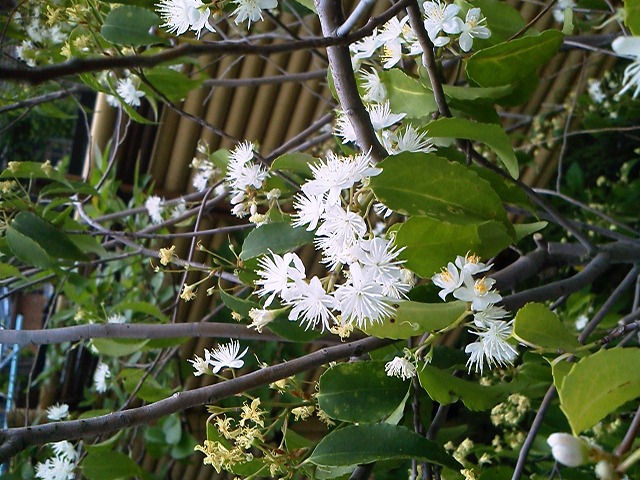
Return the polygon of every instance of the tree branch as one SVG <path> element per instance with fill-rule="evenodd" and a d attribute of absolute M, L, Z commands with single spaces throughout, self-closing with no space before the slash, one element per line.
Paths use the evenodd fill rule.
<path fill-rule="evenodd" d="M 102 434 L 156 421 L 162 417 L 185 409 L 214 403 L 222 399 L 289 377 L 318 366 L 352 356 L 359 356 L 365 353 L 383 347 L 393 341 L 370 337 L 359 341 L 321 349 L 315 352 L 293 360 L 261 369 L 237 378 L 231 379 L 212 385 L 174 394 L 168 398 L 140 407 L 87 419 L 57 422 L 36 426 L 9 429 L 0 431 L 0 463 L 3 463 L 29 446 Z"/>

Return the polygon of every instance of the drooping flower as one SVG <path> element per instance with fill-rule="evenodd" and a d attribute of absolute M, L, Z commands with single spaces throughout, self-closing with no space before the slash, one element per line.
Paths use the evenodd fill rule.
<path fill-rule="evenodd" d="M 373 34 L 361 40 L 350 45 L 350 49 L 352 56 L 354 60 L 362 60 L 370 58 L 373 56 L 377 48 L 379 48 L 382 44 L 378 36 L 377 29 L 374 29 Z"/>
<path fill-rule="evenodd" d="M 278 310 L 272 310 L 251 308 L 249 312 L 249 316 L 253 322 L 247 328 L 255 328 L 258 333 L 262 333 L 262 328 L 272 322 L 275 318 L 277 316 Z"/>
<path fill-rule="evenodd" d="M 118 94 L 126 104 L 135 107 L 139 107 L 141 103 L 140 99 L 146 94 L 143 91 L 139 90 L 131 77 L 127 77 L 119 80 L 116 87 L 116 91 Z"/>
<path fill-rule="evenodd" d="M 574 9 L 577 5 L 574 0 L 558 0 L 554 6 L 552 11 L 554 18 L 556 22 L 560 23 L 564 22 L 564 13 L 566 9 Z"/>
<path fill-rule="evenodd" d="M 278 294 L 285 300 L 294 295 L 296 286 L 295 281 L 305 278 L 305 270 L 304 265 L 297 254 L 288 252 L 282 256 L 272 253 L 270 258 L 264 255 L 258 262 L 261 269 L 255 272 L 262 278 L 255 281 L 256 285 L 261 287 L 256 293 L 260 297 L 271 294 L 267 299 L 264 306 L 267 308 Z"/>
<path fill-rule="evenodd" d="M 172 260 L 175 256 L 177 259 L 177 255 L 175 253 L 176 246 L 172 245 L 171 247 L 167 248 L 161 248 L 159 252 L 160 263 L 164 266 L 167 266 Z"/>
<path fill-rule="evenodd" d="M 231 368 L 235 369 L 240 368 L 244 365 L 244 360 L 241 359 L 248 352 L 248 347 L 241 353 L 239 353 L 240 346 L 238 341 L 233 340 L 227 344 L 218 345 L 216 348 L 210 351 L 205 350 L 206 361 L 211 365 L 213 374 L 217 374 L 222 368 Z"/>
<path fill-rule="evenodd" d="M 236 17 L 234 21 L 237 24 L 247 21 L 247 28 L 250 28 L 251 22 L 255 23 L 259 20 L 263 20 L 262 10 L 267 10 L 277 8 L 277 0 L 233 0 L 236 7 L 232 14 Z"/>
<path fill-rule="evenodd" d="M 69 405 L 64 403 L 62 404 L 57 403 L 47 408 L 47 417 L 49 420 L 56 421 L 62 420 L 67 417 L 68 417 L 69 413 Z"/>
<path fill-rule="evenodd" d="M 154 195 L 149 196 L 145 202 L 145 208 L 153 223 L 157 224 L 162 223 L 163 219 L 164 201 L 161 197 Z"/>
<path fill-rule="evenodd" d="M 403 128 L 400 128 L 395 131 L 383 135 L 383 145 L 390 153 L 394 154 L 402 152 L 421 152 L 428 153 L 435 150 L 432 144 L 430 143 L 431 139 L 427 137 L 425 132 L 418 132 L 410 123 Z"/>
<path fill-rule="evenodd" d="M 387 93 L 385 85 L 382 82 L 376 70 L 365 70 L 359 75 L 362 82 L 362 85 L 366 92 L 363 98 L 366 102 L 383 103 L 387 98 Z"/>
<path fill-rule="evenodd" d="M 618 95 L 622 95 L 632 88 L 635 87 L 632 97 L 636 98 L 640 92 L 640 36 L 632 37 L 617 37 L 612 43 L 612 48 L 615 53 L 622 57 L 633 59 L 633 62 L 625 68 L 622 82 L 623 86 Z"/>
<path fill-rule="evenodd" d="M 372 105 L 366 108 L 369 113 L 374 130 L 380 131 L 393 125 L 403 119 L 408 114 L 404 113 L 395 114 L 391 112 L 390 106 L 390 102 L 386 101 L 385 103 Z"/>
<path fill-rule="evenodd" d="M 43 462 L 38 463 L 35 468 L 35 477 L 44 480 L 72 480 L 76 477 L 74 472 L 76 465 L 75 460 L 72 460 L 65 456 L 55 456 Z"/>
<path fill-rule="evenodd" d="M 385 371 L 388 376 L 393 376 L 401 378 L 402 380 L 406 380 L 411 378 L 415 376 L 417 372 L 414 364 L 410 360 L 405 357 L 396 356 L 393 360 L 390 361 L 385 364 Z"/>
<path fill-rule="evenodd" d="M 470 371 L 473 368 L 477 372 L 483 373 L 485 361 L 490 368 L 512 364 L 517 355 L 517 349 L 506 340 L 512 335 L 512 322 L 494 321 L 485 327 L 479 327 L 473 332 L 479 337 L 478 341 L 472 343 L 466 346 L 465 350 L 470 356 L 467 362 Z"/>
<path fill-rule="evenodd" d="M 94 385 L 95 390 L 99 393 L 103 393 L 107 391 L 108 387 L 107 383 L 107 379 L 111 377 L 110 369 L 108 365 L 102 362 L 99 362 L 94 373 L 93 379 Z"/>
<path fill-rule="evenodd" d="M 208 374 L 210 370 L 209 371 L 208 365 L 208 361 L 204 359 L 197 355 L 194 355 L 194 360 L 188 359 L 187 362 L 191 363 L 194 369 L 194 376 L 198 377 L 204 374 Z M 205 349 L 205 356 L 207 351 Z"/>
<path fill-rule="evenodd" d="M 293 307 L 289 314 L 289 320 L 300 320 L 302 325 L 306 323 L 306 329 L 315 327 L 320 322 L 322 331 L 330 328 L 329 319 L 336 317 L 330 312 L 338 306 L 336 299 L 325 291 L 318 277 L 314 276 L 308 283 L 301 281 L 297 281 L 297 291 L 295 296 L 288 301 Z"/>
<path fill-rule="evenodd" d="M 210 9 L 205 7 L 201 0 L 161 0 L 156 9 L 165 23 L 161 26 L 167 28 L 168 33 L 174 33 L 180 36 L 190 29 L 195 32 L 199 39 L 202 29 L 205 28 L 211 32 L 215 32 L 214 28 L 209 24 Z"/>
<path fill-rule="evenodd" d="M 465 52 L 471 50 L 474 38 L 485 39 L 489 38 L 491 34 L 490 30 L 483 24 L 486 23 L 486 18 L 482 17 L 480 8 L 472 8 L 467 11 L 465 22 L 461 25 L 461 34 L 459 38 L 460 47 Z"/>
<path fill-rule="evenodd" d="M 59 457 L 65 457 L 72 462 L 76 462 L 78 458 L 78 454 L 74 447 L 70 442 L 66 441 L 58 441 L 60 442 L 55 442 L 50 445 L 55 455 Z"/>

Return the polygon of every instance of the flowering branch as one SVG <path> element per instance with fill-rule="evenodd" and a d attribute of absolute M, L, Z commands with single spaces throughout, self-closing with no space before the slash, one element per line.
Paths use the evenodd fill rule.
<path fill-rule="evenodd" d="M 391 341 L 370 337 L 358 341 L 325 348 L 299 358 L 268 367 L 236 378 L 212 385 L 174 394 L 169 398 L 140 407 L 87 419 L 82 419 L 21 428 L 11 428 L 0 432 L 0 463 L 3 463 L 29 446 L 102 434 L 119 430 L 137 425 L 153 422 L 160 418 L 185 409 L 214 403 L 224 398 L 286 378 L 330 362 L 353 356 L 358 356 L 392 343 Z"/>

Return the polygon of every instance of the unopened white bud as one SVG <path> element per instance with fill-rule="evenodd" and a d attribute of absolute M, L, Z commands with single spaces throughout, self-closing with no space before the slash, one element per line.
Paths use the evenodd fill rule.
<path fill-rule="evenodd" d="M 552 433 L 546 441 L 552 449 L 552 455 L 556 461 L 566 466 L 576 467 L 587 463 L 590 447 L 584 439 L 565 433 Z"/>
<path fill-rule="evenodd" d="M 600 460 L 597 464 L 595 468 L 595 473 L 598 479 L 603 480 L 616 480 L 619 478 L 614 469 L 611 463 L 605 460 Z"/>

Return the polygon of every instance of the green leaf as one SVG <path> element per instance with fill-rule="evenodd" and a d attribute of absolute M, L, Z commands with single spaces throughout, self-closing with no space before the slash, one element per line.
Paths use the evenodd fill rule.
<path fill-rule="evenodd" d="M 547 30 L 539 35 L 519 38 L 496 45 L 477 52 L 468 59 L 465 69 L 467 77 L 480 86 L 485 87 L 508 85 L 535 74 L 535 70 L 546 63 L 556 54 L 563 42 L 563 34 L 556 30 Z"/>
<path fill-rule="evenodd" d="M 142 349 L 146 345 L 149 340 L 125 339 L 96 338 L 91 340 L 92 342 L 99 352 L 108 356 L 118 357 L 130 355 Z"/>
<path fill-rule="evenodd" d="M 140 46 L 158 43 L 166 43 L 166 40 L 149 33 L 152 28 L 157 28 L 160 24 L 160 18 L 154 13 L 148 9 L 132 5 L 125 5 L 111 10 L 105 19 L 101 31 L 102 36 L 108 41 L 116 44 L 123 45 Z"/>
<path fill-rule="evenodd" d="M 633 35 L 640 35 L 640 0 L 624 0 L 624 8 L 625 18 L 624 20 L 625 24 L 629 29 Z"/>
<path fill-rule="evenodd" d="M 440 220 L 460 224 L 480 221 L 495 220 L 508 223 L 506 213 L 502 206 L 500 199 L 488 182 L 482 179 L 474 172 L 462 165 L 431 154 L 405 152 L 389 157 L 378 165 L 383 169 L 381 174 L 371 178 L 370 184 L 377 198 L 390 208 L 402 214 L 427 216 Z"/>
<path fill-rule="evenodd" d="M 11 265 L 4 263 L 0 263 L 0 280 L 1 280 L 12 277 L 21 277 L 22 275 L 19 270 L 15 267 Z"/>
<path fill-rule="evenodd" d="M 497 173 L 479 165 L 472 165 L 468 167 L 479 175 L 480 177 L 488 182 L 500 198 L 503 203 L 518 205 L 527 208 L 531 208 L 531 204 L 527 196 L 521 188 L 505 179 Z"/>
<path fill-rule="evenodd" d="M 565 377 L 559 390 L 560 405 L 568 420 L 575 436 L 594 426 L 606 416 L 627 402 L 635 399 L 640 396 L 640 369 L 636 368 L 640 363 L 640 350 L 636 348 L 615 348 L 608 350 L 602 350 L 581 360 L 569 372 Z"/>
<path fill-rule="evenodd" d="M 410 217 L 399 229 L 396 238 L 396 245 L 407 247 L 400 253 L 400 258 L 407 260 L 405 266 L 424 278 L 429 277 L 436 273 L 457 255 L 470 251 L 482 257 L 487 258 L 493 256 L 512 243 L 512 239 L 501 222 L 493 221 L 460 225 L 425 217 Z"/>
<path fill-rule="evenodd" d="M 169 319 L 161 310 L 157 305 L 152 304 L 148 302 L 140 301 L 134 302 L 125 302 L 117 305 L 117 309 L 121 311 L 125 311 L 129 310 L 135 313 L 141 313 L 150 316 L 154 317 L 164 323 L 168 323 Z"/>
<path fill-rule="evenodd" d="M 273 161 L 270 167 L 270 171 L 286 170 L 303 175 L 305 177 L 311 177 L 312 175 L 310 165 L 316 164 L 321 161 L 314 156 L 304 153 L 297 152 L 293 153 L 288 153 L 280 156 Z"/>
<path fill-rule="evenodd" d="M 294 321 L 290 321 L 287 317 L 288 313 L 280 315 L 270 323 L 268 325 L 269 330 L 282 338 L 295 342 L 308 342 L 316 339 L 323 335 L 321 332 L 317 330 L 303 328 L 300 324 Z"/>
<path fill-rule="evenodd" d="M 182 435 L 182 429 L 181 425 L 180 420 L 177 415 L 173 414 L 165 418 L 162 423 L 162 429 L 165 438 L 165 442 L 172 445 L 177 443 L 180 439 Z"/>
<path fill-rule="evenodd" d="M 331 418 L 344 421 L 369 423 L 382 420 L 395 411 L 397 407 L 403 400 L 409 387 L 409 382 L 405 382 L 399 378 L 387 376 L 385 372 L 385 363 L 381 361 L 363 361 L 352 363 L 342 363 L 330 368 L 321 375 L 319 382 L 319 391 L 317 395 L 319 407 Z"/>
<path fill-rule="evenodd" d="M 516 237 L 517 241 L 518 241 L 543 229 L 549 224 L 545 221 L 539 221 L 525 224 L 515 224 L 514 227 L 516 233 Z"/>
<path fill-rule="evenodd" d="M 239 314 L 244 318 L 249 318 L 249 311 L 253 308 L 260 308 L 258 304 L 254 302 L 237 297 L 229 294 L 221 290 L 219 293 L 222 301 L 228 309 Z"/>
<path fill-rule="evenodd" d="M 157 380 L 148 374 L 142 384 L 136 393 L 136 396 L 141 399 L 148 402 L 155 402 L 169 397 L 173 392 L 172 390 L 161 386 Z M 125 391 L 130 394 L 135 390 L 139 383 L 145 375 L 145 371 L 136 369 L 124 369 L 119 373 L 119 377 L 122 379 L 124 388 Z"/>
<path fill-rule="evenodd" d="M 417 119 L 428 116 L 437 110 L 437 106 L 434 97 L 433 92 L 421 84 L 419 80 L 410 77 L 398 69 L 392 69 L 380 72 L 380 78 L 387 90 L 391 111 L 407 113 L 408 118 L 413 119 Z"/>
<path fill-rule="evenodd" d="M 11 223 L 11 227 L 20 233 L 30 238 L 42 247 L 47 253 L 48 257 L 70 260 L 85 260 L 87 257 L 65 234 L 53 225 L 32 212 L 19 212 Z"/>
<path fill-rule="evenodd" d="M 154 87 L 165 95 L 170 101 L 175 102 L 183 100 L 190 91 L 199 87 L 202 83 L 203 79 L 192 79 L 181 73 L 170 68 L 164 67 L 157 67 L 145 72 L 145 77 Z"/>
<path fill-rule="evenodd" d="M 313 242 L 314 232 L 309 232 L 302 228 L 294 228 L 288 223 L 270 223 L 257 228 L 250 232 L 244 242 L 240 258 L 246 260 L 260 256 L 269 252 L 280 254 L 291 251 L 297 247 Z"/>
<path fill-rule="evenodd" d="M 494 151 L 505 166 L 510 175 L 514 178 L 517 178 L 519 174 L 518 162 L 508 136 L 500 126 L 494 124 L 480 123 L 460 118 L 441 118 L 428 124 L 426 128 L 427 134 L 431 137 L 443 137 L 465 139 L 482 142 Z"/>
<path fill-rule="evenodd" d="M 364 329 L 365 333 L 381 338 L 400 339 L 405 339 L 428 332 L 435 332 L 450 325 L 466 311 L 466 303 L 461 301 L 433 304 L 410 301 L 400 301 L 394 317 L 382 323 L 374 323 Z"/>
<path fill-rule="evenodd" d="M 89 452 L 82 463 L 82 472 L 84 476 L 90 480 L 114 480 L 124 478 L 131 478 L 142 475 L 144 473 L 141 467 L 136 464 L 131 458 L 124 454 L 116 451 L 99 451 L 95 452 Z"/>
<path fill-rule="evenodd" d="M 6 239 L 10 250 L 18 259 L 27 264 L 46 269 L 52 267 L 53 263 L 43 248 L 32 239 L 16 230 L 10 225 L 6 230 Z"/>
<path fill-rule="evenodd" d="M 61 183 L 70 188 L 72 188 L 71 184 L 65 178 L 61 173 L 54 169 L 52 170 L 47 170 L 43 169 L 43 163 L 37 162 L 15 162 L 13 169 L 5 169 L 0 175 L 0 179 L 5 179 L 22 178 L 27 179 L 31 178 L 38 179 L 45 179 L 55 181 Z"/>
<path fill-rule="evenodd" d="M 494 45 L 506 41 L 523 28 L 526 24 L 519 11 L 507 3 L 502 1 L 494 0 L 469 0 L 474 7 L 479 7 L 486 19 L 486 25 L 492 33 L 488 40 L 474 39 L 474 48 L 476 51 L 489 45 Z"/>
<path fill-rule="evenodd" d="M 308 461 L 316 465 L 327 466 L 344 466 L 358 464 L 363 464 L 392 459 L 410 459 L 437 464 L 456 470 L 460 470 L 460 464 L 452 457 L 438 444 L 404 427 L 383 423 L 353 426 L 349 426 L 332 432 L 321 440 Z"/>
<path fill-rule="evenodd" d="M 581 345 L 575 337 L 564 325 L 560 320 L 555 313 L 551 312 L 545 305 L 537 303 L 529 303 L 519 310 L 515 318 L 513 336 L 523 343 L 530 346 L 547 350 L 559 350 L 567 352 L 572 352 Z"/>

